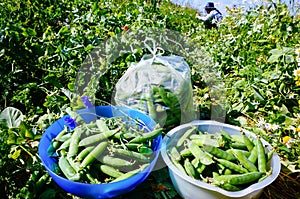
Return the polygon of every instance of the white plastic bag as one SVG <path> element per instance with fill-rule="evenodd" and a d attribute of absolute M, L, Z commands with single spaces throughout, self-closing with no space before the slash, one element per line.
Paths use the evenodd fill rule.
<path fill-rule="evenodd" d="M 139 110 L 149 114 L 152 119 L 158 123 L 166 130 L 169 130 L 183 123 L 189 122 L 195 119 L 195 113 L 193 103 L 192 85 L 190 75 L 190 68 L 183 58 L 178 56 L 161 56 L 153 54 L 154 56 L 145 55 L 139 63 L 132 63 L 124 75 L 119 80 L 116 85 L 115 100 L 116 104 L 122 106 L 128 106 Z"/>

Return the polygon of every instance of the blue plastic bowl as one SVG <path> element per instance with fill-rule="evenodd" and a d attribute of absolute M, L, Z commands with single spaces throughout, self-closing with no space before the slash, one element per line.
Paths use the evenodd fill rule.
<path fill-rule="evenodd" d="M 49 145 L 52 139 L 63 129 L 65 124 L 64 119 L 68 116 L 64 116 L 64 117 L 56 121 L 50 126 L 46 130 L 42 137 L 38 148 L 38 152 L 40 156 L 42 163 L 50 175 L 53 179 L 61 188 L 70 193 L 77 196 L 84 198 L 110 198 L 118 196 L 129 192 L 136 188 L 140 184 L 146 179 L 152 170 L 156 163 L 159 155 L 159 151 L 161 147 L 162 141 L 162 135 L 158 136 L 153 142 L 153 149 L 155 152 L 154 158 L 148 167 L 143 171 L 127 179 L 117 182 L 102 184 L 90 184 L 71 181 L 65 178 L 58 175 L 54 172 L 54 167 L 57 163 L 56 159 L 48 156 L 47 151 Z M 83 117 L 87 123 L 95 119 L 96 119 L 95 115 L 88 113 L 95 113 L 99 116 L 108 117 L 113 117 L 117 116 L 128 115 L 132 118 L 137 119 L 145 124 L 145 126 L 152 130 L 156 124 L 150 117 L 136 110 L 132 109 L 123 107 L 105 106 L 98 106 L 93 109 L 83 109 L 79 111 L 83 114 Z"/>

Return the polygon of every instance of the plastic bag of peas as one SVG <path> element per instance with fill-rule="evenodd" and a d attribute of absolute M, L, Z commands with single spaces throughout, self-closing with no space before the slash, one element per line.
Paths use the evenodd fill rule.
<path fill-rule="evenodd" d="M 146 55 L 137 63 L 132 63 L 124 75 L 120 79 L 116 85 L 115 99 L 116 105 L 127 106 L 137 109 L 146 113 L 161 126 L 167 131 L 183 123 L 191 122 L 195 118 L 195 114 L 193 104 L 192 83 L 191 85 L 190 69 L 183 57 L 177 56 L 162 56 L 153 54 L 152 56 Z"/>

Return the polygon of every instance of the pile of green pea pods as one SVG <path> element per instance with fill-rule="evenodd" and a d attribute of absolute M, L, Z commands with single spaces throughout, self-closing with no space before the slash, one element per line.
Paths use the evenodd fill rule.
<path fill-rule="evenodd" d="M 136 98 L 139 98 L 138 103 L 130 106 L 130 107 L 146 112 L 152 119 L 158 123 L 163 127 L 165 132 L 166 132 L 179 125 L 181 121 L 181 105 L 179 100 L 175 93 L 161 85 L 157 85 L 152 87 L 149 92 L 139 93 L 136 94 Z"/>
<path fill-rule="evenodd" d="M 239 191 L 253 184 L 261 181 L 272 174 L 272 169 L 267 165 L 273 156 L 274 150 L 266 151 L 260 138 L 251 138 L 249 137 L 241 131 L 241 135 L 230 135 L 222 130 L 214 134 L 210 134 L 205 132 L 201 132 L 194 126 L 185 131 L 183 135 L 179 138 L 176 144 L 168 148 L 167 152 L 173 164 L 183 173 L 193 178 L 222 188 L 228 191 Z"/>
<path fill-rule="evenodd" d="M 71 130 L 66 126 L 51 142 L 48 148 L 48 155 L 57 159 L 57 163 L 55 172 L 59 175 L 73 181 L 93 184 L 115 182 L 128 178 L 140 172 L 148 166 L 153 158 L 155 153 L 152 149 L 153 140 L 162 133 L 162 128 L 156 128 L 150 132 L 142 125 L 137 122 L 129 121 L 125 122 L 119 117 L 113 117 L 111 118 L 101 118 L 89 123 L 82 123 L 75 128 Z"/>

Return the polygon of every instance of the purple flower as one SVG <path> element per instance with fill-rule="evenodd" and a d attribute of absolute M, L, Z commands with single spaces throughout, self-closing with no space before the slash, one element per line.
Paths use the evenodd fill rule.
<path fill-rule="evenodd" d="M 94 106 L 93 105 L 90 101 L 88 96 L 83 96 L 81 99 L 84 104 L 86 107 L 86 108 L 90 108 Z"/>
<path fill-rule="evenodd" d="M 77 125 L 75 120 L 68 116 L 65 118 L 65 124 L 66 124 L 72 129 L 74 129 Z"/>

